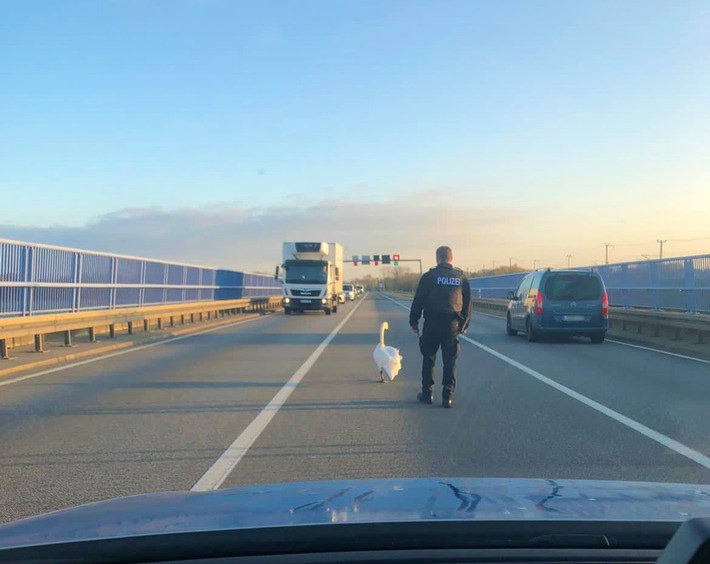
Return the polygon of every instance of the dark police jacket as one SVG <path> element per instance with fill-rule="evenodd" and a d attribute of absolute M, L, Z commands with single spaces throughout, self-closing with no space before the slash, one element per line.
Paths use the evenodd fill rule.
<path fill-rule="evenodd" d="M 466 330 L 470 322 L 472 306 L 470 284 L 461 270 L 446 263 L 442 263 L 423 274 L 417 288 L 410 312 L 409 325 L 416 328 L 423 310 L 425 319 L 447 318 L 459 320 L 459 327 L 462 332 Z"/>

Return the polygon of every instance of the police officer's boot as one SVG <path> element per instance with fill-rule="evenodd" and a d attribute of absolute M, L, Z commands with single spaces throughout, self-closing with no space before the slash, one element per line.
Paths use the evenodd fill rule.
<path fill-rule="evenodd" d="M 453 393 L 452 391 L 444 390 L 442 394 L 442 406 L 446 408 L 451 408 L 453 405 Z"/>
<path fill-rule="evenodd" d="M 425 404 L 434 404 L 434 397 L 433 392 L 430 388 L 430 390 L 422 390 L 422 392 L 418 393 L 417 398 L 418 401 Z"/>

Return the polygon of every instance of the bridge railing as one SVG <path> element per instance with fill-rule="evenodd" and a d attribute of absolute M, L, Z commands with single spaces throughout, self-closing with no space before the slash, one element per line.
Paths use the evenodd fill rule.
<path fill-rule="evenodd" d="M 24 242 L 0 239 L 0 316 L 5 317 L 152 306 L 191 302 L 277 296 L 281 294 L 280 284 L 270 276 L 243 272 L 208 268 L 201 266 Z"/>
<path fill-rule="evenodd" d="M 600 273 L 608 290 L 610 305 L 627 308 L 679 311 L 693 313 L 710 313 L 710 255 L 693 256 L 623 263 L 586 267 Z M 504 299 L 509 291 L 516 289 L 527 272 L 504 275 L 476 278 L 471 278 L 470 283 L 475 297 Z"/>

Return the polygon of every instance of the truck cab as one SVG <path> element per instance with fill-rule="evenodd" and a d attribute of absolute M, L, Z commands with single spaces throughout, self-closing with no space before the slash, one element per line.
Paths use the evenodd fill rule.
<path fill-rule="evenodd" d="M 282 303 L 285 314 L 289 315 L 293 312 L 322 311 L 329 315 L 336 312 L 338 308 L 338 297 L 342 292 L 342 247 L 336 243 L 314 242 L 283 243 L 282 282 L 283 294 Z M 279 268 L 277 267 L 277 277 L 279 277 Z"/>

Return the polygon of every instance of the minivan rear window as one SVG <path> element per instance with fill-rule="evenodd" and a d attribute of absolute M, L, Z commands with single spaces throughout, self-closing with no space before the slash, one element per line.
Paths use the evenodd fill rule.
<path fill-rule="evenodd" d="M 602 289 L 599 277 L 582 274 L 574 274 L 562 273 L 560 274 L 553 274 L 548 277 L 545 284 L 545 294 L 548 299 L 561 301 L 568 300 L 572 301 L 576 300 L 580 301 L 585 300 L 595 300 L 601 297 Z"/>

